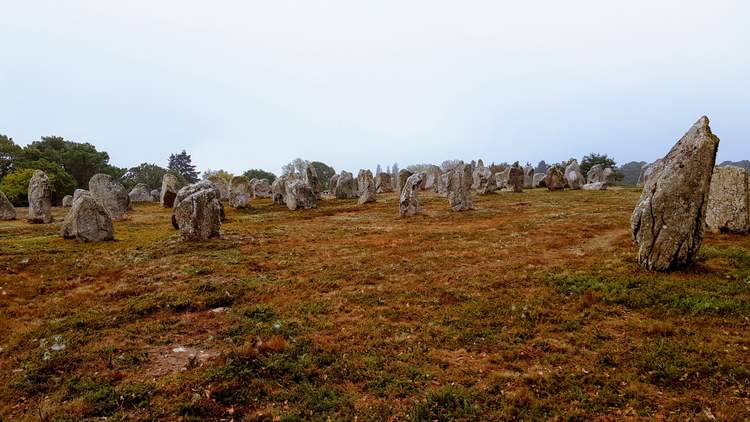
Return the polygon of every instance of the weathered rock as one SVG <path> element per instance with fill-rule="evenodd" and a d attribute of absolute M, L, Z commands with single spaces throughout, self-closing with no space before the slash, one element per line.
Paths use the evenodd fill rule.
<path fill-rule="evenodd" d="M 285 205 L 286 191 L 286 184 L 287 180 L 296 178 L 296 176 L 287 174 L 288 175 L 283 175 L 275 179 L 271 185 L 272 199 L 274 204 Z"/>
<path fill-rule="evenodd" d="M 299 208 L 307 209 L 316 208 L 317 202 L 317 196 L 311 187 L 305 182 L 299 179 L 294 179 L 286 182 L 286 191 L 285 202 L 288 209 L 292 210 L 301 209 Z"/>
<path fill-rule="evenodd" d="M 226 182 L 228 181 L 221 176 L 215 175 L 208 178 L 209 181 L 211 181 L 215 188 L 219 191 L 220 195 L 220 200 L 230 200 L 230 182 Z"/>
<path fill-rule="evenodd" d="M 317 199 L 320 199 L 322 190 L 322 187 L 318 177 L 316 169 L 311 165 L 307 165 L 305 172 L 305 181 L 314 193 Z"/>
<path fill-rule="evenodd" d="M 114 240 L 114 228 L 111 216 L 110 214 L 101 202 L 97 201 L 91 193 L 86 192 L 81 194 L 73 203 L 62 224 L 61 233 L 61 237 L 69 239 L 74 238 L 83 242 L 92 242 Z"/>
<path fill-rule="evenodd" d="M 423 182 L 424 190 L 430 190 L 438 192 L 438 183 L 440 177 L 442 173 L 440 167 L 434 165 L 430 165 L 425 171 L 425 177 Z"/>
<path fill-rule="evenodd" d="M 151 191 L 147 185 L 142 183 L 139 183 L 132 189 L 128 195 L 131 203 L 152 202 L 153 198 L 151 192 Z"/>
<path fill-rule="evenodd" d="M 660 168 L 660 166 L 662 159 L 659 159 L 651 163 L 643 166 L 641 175 L 640 186 L 644 186 L 650 179 L 654 174 L 656 169 Z"/>
<path fill-rule="evenodd" d="M 341 199 L 352 199 L 358 197 L 357 180 L 353 178 L 352 173 L 346 171 L 342 171 L 337 181 L 337 185 L 335 191 L 336 198 Z"/>
<path fill-rule="evenodd" d="M 77 200 L 80 196 L 84 194 L 89 193 L 88 190 L 80 189 L 76 189 L 74 192 L 73 197 L 73 201 Z M 71 205 L 72 207 L 72 204 Z"/>
<path fill-rule="evenodd" d="M 470 195 L 472 182 L 472 177 L 471 166 L 461 163 L 452 170 L 447 186 L 448 199 L 451 210 L 456 211 L 462 211 L 474 209 L 473 202 Z"/>
<path fill-rule="evenodd" d="M 533 177 L 532 186 L 532 188 L 546 187 L 545 178 L 546 178 L 546 174 L 542 173 L 535 173 Z"/>
<path fill-rule="evenodd" d="M 406 179 L 404 187 L 401 192 L 399 206 L 400 216 L 402 217 L 413 216 L 421 212 L 421 208 L 417 193 L 421 190 L 421 185 L 424 184 L 425 178 L 428 176 L 423 172 L 419 172 Z"/>
<path fill-rule="evenodd" d="M 14 207 L 11 202 L 7 199 L 6 195 L 0 190 L 0 220 L 12 220 L 16 219 L 16 211 Z"/>
<path fill-rule="evenodd" d="M 497 189 L 506 189 L 508 186 L 508 181 L 510 173 L 510 165 L 501 171 L 495 174 L 496 183 Z"/>
<path fill-rule="evenodd" d="M 152 202 L 160 202 L 160 197 L 161 191 L 158 189 L 152 189 L 151 192 Z"/>
<path fill-rule="evenodd" d="M 65 195 L 62 200 L 62 206 L 65 208 L 69 208 L 72 206 L 73 202 L 73 196 L 71 195 Z"/>
<path fill-rule="evenodd" d="M 414 174 L 410 171 L 405 169 L 401 169 L 398 174 L 398 190 L 400 191 L 405 184 L 406 180 L 409 177 Z M 422 188 L 421 185 L 420 188 Z"/>
<path fill-rule="evenodd" d="M 393 188 L 391 175 L 388 173 L 382 172 L 376 176 L 375 181 L 376 193 L 386 193 L 393 192 Z"/>
<path fill-rule="evenodd" d="M 219 198 L 220 194 L 217 188 L 204 188 L 196 191 L 186 190 L 191 193 L 184 198 L 180 198 L 179 202 L 175 199 L 175 206 L 173 214 L 173 222 L 180 231 L 182 239 L 192 241 L 198 241 L 220 236 L 220 231 L 223 209 Z"/>
<path fill-rule="evenodd" d="M 163 176 L 162 181 L 162 185 L 160 195 L 160 202 L 163 207 L 168 208 L 173 208 L 175 199 L 177 194 L 177 188 L 178 182 L 177 177 L 173 175 L 168 173 Z"/>
<path fill-rule="evenodd" d="M 715 168 L 711 181 L 706 214 L 706 227 L 712 232 L 723 232 L 746 233 L 750 231 L 750 188 L 748 178 L 748 172 L 745 168 L 734 166 L 722 166 Z"/>
<path fill-rule="evenodd" d="M 272 195 L 272 191 L 271 186 L 266 179 L 251 179 L 251 190 L 254 198 L 270 198 Z"/>
<path fill-rule="evenodd" d="M 109 175 L 100 173 L 93 176 L 89 181 L 89 193 L 99 202 L 100 202 L 109 213 L 113 220 L 119 220 L 123 219 L 125 213 L 130 207 L 130 198 L 126 190 L 119 181 L 115 180 Z"/>
<path fill-rule="evenodd" d="M 577 160 L 572 159 L 565 169 L 565 179 L 567 187 L 571 189 L 576 190 L 581 189 L 586 182 L 580 170 Z"/>
<path fill-rule="evenodd" d="M 362 204 L 374 202 L 377 200 L 377 196 L 376 192 L 375 181 L 370 170 L 360 170 L 357 178 L 359 190 L 359 195 L 358 204 L 362 205 Z"/>
<path fill-rule="evenodd" d="M 480 159 L 476 167 L 473 172 L 473 180 L 472 187 L 478 195 L 485 195 L 494 193 L 497 186 L 495 178 L 490 169 L 484 166 L 482 161 Z"/>
<path fill-rule="evenodd" d="M 582 186 L 583 191 L 584 190 L 606 190 L 608 186 L 607 183 L 603 182 L 591 182 L 593 183 L 588 183 Z"/>
<path fill-rule="evenodd" d="M 172 224 L 175 229 L 180 229 L 180 226 L 177 220 L 176 211 L 175 211 L 181 202 L 194 194 L 205 190 L 213 192 L 213 196 L 217 199 L 219 210 L 220 221 L 225 221 L 225 212 L 222 204 L 220 200 L 220 193 L 209 180 L 204 180 L 193 184 L 185 186 L 180 189 L 175 196 L 172 217 Z"/>
<path fill-rule="evenodd" d="M 562 190 L 564 189 L 565 185 L 564 171 L 562 167 L 558 165 L 552 165 L 547 171 L 545 178 L 545 185 L 549 191 Z"/>
<path fill-rule="evenodd" d="M 331 178 L 329 182 L 329 193 L 334 196 L 336 196 L 336 190 L 339 177 L 339 175 L 335 174 L 331 177 Z"/>
<path fill-rule="evenodd" d="M 513 192 L 518 193 L 523 192 L 523 189 L 525 181 L 525 177 L 524 170 L 520 166 L 518 162 L 516 162 L 510 167 L 509 171 L 507 183 L 507 190 Z"/>
<path fill-rule="evenodd" d="M 704 116 L 695 123 L 660 162 L 654 165 L 653 172 L 647 179 L 642 194 L 631 218 L 631 229 L 633 237 L 639 247 L 638 261 L 641 266 L 649 270 L 664 271 L 675 269 L 692 263 L 699 250 L 705 230 L 705 218 L 711 182 L 719 140 L 711 131 L 708 118 Z"/>
<path fill-rule="evenodd" d="M 604 169 L 601 164 L 595 164 L 590 169 L 587 174 L 587 182 L 588 184 L 600 182 L 605 182 L 604 175 Z"/>
<path fill-rule="evenodd" d="M 534 169 L 535 168 L 530 165 L 527 164 L 523 169 L 524 176 L 523 183 L 523 188 L 525 189 L 529 189 L 533 188 Z"/>
<path fill-rule="evenodd" d="M 229 193 L 229 203 L 231 207 L 238 209 L 243 209 L 248 207 L 253 194 L 251 184 L 247 177 L 243 176 L 235 176 L 230 180 Z"/>
<path fill-rule="evenodd" d="M 611 167 L 607 167 L 603 170 L 602 177 L 602 182 L 606 183 L 610 185 L 614 184 L 615 180 L 615 175 L 614 171 Z"/>
<path fill-rule="evenodd" d="M 28 221 L 32 223 L 50 223 L 54 220 L 51 214 L 52 203 L 51 205 L 51 188 L 49 180 L 46 174 L 40 170 L 35 170 L 32 177 L 29 182 L 28 189 L 28 199 L 29 203 L 28 214 Z"/>
<path fill-rule="evenodd" d="M 453 170 L 449 170 L 438 177 L 437 182 L 437 192 L 439 196 L 446 197 L 448 196 L 448 187 L 451 176 Z"/>

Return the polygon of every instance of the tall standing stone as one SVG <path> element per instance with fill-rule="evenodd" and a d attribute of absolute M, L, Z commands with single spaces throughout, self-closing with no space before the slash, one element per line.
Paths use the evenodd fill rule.
<path fill-rule="evenodd" d="M 405 184 L 406 180 L 409 177 L 413 174 L 412 172 L 406 169 L 401 169 L 398 174 L 398 186 L 399 192 Z"/>
<path fill-rule="evenodd" d="M 96 200 L 91 193 L 86 192 L 80 195 L 73 203 L 62 224 L 61 231 L 62 238 L 70 239 L 74 238 L 82 242 L 90 242 L 114 240 L 114 228 L 110 214 L 105 208 L 103 204 Z"/>
<path fill-rule="evenodd" d="M 444 197 L 448 197 L 448 187 L 453 170 L 449 170 L 439 176 L 437 180 L 437 192 L 439 196 Z"/>
<path fill-rule="evenodd" d="M 161 205 L 165 208 L 173 208 L 175 199 L 177 194 L 177 188 L 178 182 L 177 178 L 172 174 L 168 173 L 163 176 L 162 180 L 162 184 L 160 196 L 160 201 Z"/>
<path fill-rule="evenodd" d="M 545 178 L 545 185 L 549 191 L 563 190 L 565 186 L 564 169 L 559 165 L 554 165 L 549 167 Z"/>
<path fill-rule="evenodd" d="M 32 177 L 29 182 L 27 195 L 29 203 L 28 216 L 28 221 L 32 223 L 41 223 L 45 224 L 50 223 L 54 220 L 51 214 L 52 203 L 51 205 L 51 188 L 49 180 L 46 174 L 40 170 L 35 170 Z"/>
<path fill-rule="evenodd" d="M 293 179 L 286 182 L 286 191 L 285 202 L 289 210 L 317 208 L 317 196 L 310 185 L 299 179 Z"/>
<path fill-rule="evenodd" d="M 363 204 L 368 203 L 375 202 L 377 198 L 376 191 L 375 182 L 371 170 L 360 170 L 357 178 L 359 190 L 359 195 L 358 204 L 362 205 Z"/>
<path fill-rule="evenodd" d="M 460 162 L 453 170 L 448 181 L 447 190 L 447 194 L 450 208 L 454 211 L 463 211 L 473 209 L 473 202 L 470 195 L 472 182 L 472 171 L 470 166 Z"/>
<path fill-rule="evenodd" d="M 386 193 L 393 192 L 393 188 L 391 175 L 388 173 L 382 172 L 376 176 L 375 181 L 376 193 Z"/>
<path fill-rule="evenodd" d="M 508 181 L 510 173 L 510 166 L 509 166 L 497 173 L 495 173 L 495 177 L 496 181 L 497 189 L 506 189 L 508 186 Z"/>
<path fill-rule="evenodd" d="M 253 195 L 250 182 L 246 176 L 234 176 L 231 180 L 229 186 L 229 203 L 232 208 L 241 209 L 247 208 Z"/>
<path fill-rule="evenodd" d="M 604 177 L 604 169 L 601 164 L 595 164 L 590 169 L 587 174 L 587 183 L 605 182 Z"/>
<path fill-rule="evenodd" d="M 223 209 L 219 198 L 220 194 L 218 189 L 202 189 L 195 191 L 188 191 L 190 194 L 179 201 L 175 201 L 175 207 L 173 213 L 173 223 L 180 231 L 183 240 L 194 241 L 198 241 L 220 236 L 220 229 Z"/>
<path fill-rule="evenodd" d="M 123 219 L 125 213 L 130 207 L 130 198 L 127 191 L 120 182 L 114 179 L 110 175 L 98 173 L 94 175 L 89 181 L 89 193 L 99 202 L 100 202 L 109 213 L 113 220 L 119 220 Z"/>
<path fill-rule="evenodd" d="M 527 165 L 523 167 L 524 178 L 523 181 L 523 188 L 525 189 L 529 189 L 533 188 L 534 169 L 531 165 Z"/>
<path fill-rule="evenodd" d="M 426 173 L 420 172 L 408 177 L 401 192 L 399 206 L 400 216 L 402 217 L 413 216 L 421 212 L 421 206 L 418 198 L 418 194 L 420 187 L 424 182 L 424 180 L 427 176 Z"/>
<path fill-rule="evenodd" d="M 334 196 L 336 196 L 336 189 L 339 177 L 339 175 L 335 174 L 330 178 L 329 183 L 329 193 Z"/>
<path fill-rule="evenodd" d="M 322 190 L 322 187 L 317 174 L 317 171 L 313 165 L 307 165 L 305 171 L 305 181 L 314 193 L 317 199 L 320 199 Z"/>
<path fill-rule="evenodd" d="M 565 179 L 567 186 L 571 189 L 576 190 L 581 189 L 586 182 L 580 170 L 579 164 L 576 159 L 572 159 L 569 163 L 565 169 Z"/>
<path fill-rule="evenodd" d="M 489 168 L 485 167 L 482 160 L 479 160 L 473 172 L 473 178 L 472 187 L 478 195 L 485 195 L 494 193 L 496 189 L 497 184 L 492 172 Z"/>
<path fill-rule="evenodd" d="M 354 178 L 352 173 L 346 171 L 342 171 L 338 178 L 335 193 L 337 199 L 352 199 L 358 197 L 357 184 L 357 180 Z"/>
<path fill-rule="evenodd" d="M 0 190 L 0 220 L 12 220 L 16 219 L 16 211 L 14 207 L 11 202 L 7 199 L 6 195 Z"/>
<path fill-rule="evenodd" d="M 706 225 L 709 230 L 715 232 L 723 232 L 746 233 L 750 230 L 750 188 L 748 178 L 748 172 L 745 168 L 734 166 L 722 166 L 715 168 L 711 181 L 710 190 L 706 214 Z"/>
<path fill-rule="evenodd" d="M 705 217 L 712 177 L 719 140 L 711 131 L 708 118 L 704 116 L 697 121 L 660 162 L 654 165 L 653 174 L 646 182 L 642 194 L 631 218 L 631 229 L 634 240 L 639 247 L 638 261 L 641 266 L 649 270 L 664 271 L 675 269 L 692 263 L 699 250 L 705 230 Z"/>
<path fill-rule="evenodd" d="M 546 180 L 546 174 L 542 173 L 535 173 L 533 177 L 532 188 L 546 187 L 545 178 Z"/>
<path fill-rule="evenodd" d="M 523 192 L 523 189 L 525 181 L 525 177 L 524 170 L 520 166 L 518 162 L 516 162 L 510 167 L 509 171 L 507 183 L 507 190 L 512 192 L 519 193 Z"/>

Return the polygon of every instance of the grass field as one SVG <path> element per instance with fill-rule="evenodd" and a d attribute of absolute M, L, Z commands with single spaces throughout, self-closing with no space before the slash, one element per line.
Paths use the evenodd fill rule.
<path fill-rule="evenodd" d="M 688 270 L 667 274 L 647 273 L 636 266 L 628 221 L 639 194 L 638 190 L 502 193 L 475 199 L 475 212 L 451 213 L 444 198 L 422 194 L 425 215 L 401 220 L 396 194 L 381 195 L 377 203 L 358 206 L 355 201 L 325 200 L 316 210 L 292 212 L 268 201 L 254 201 L 252 210 L 228 210 L 222 238 L 202 243 L 183 243 L 169 224 L 170 211 L 155 205 L 137 205 L 126 221 L 115 223 L 116 242 L 85 244 L 59 238 L 59 225 L 30 225 L 24 221 L 0 222 L 0 420 L 77 420 L 107 416 L 112 420 L 184 419 L 189 420 L 387 420 L 606 419 L 743 420 L 750 416 L 750 236 L 707 235 L 698 264 Z M 54 209 L 59 222 L 65 210 Z"/>

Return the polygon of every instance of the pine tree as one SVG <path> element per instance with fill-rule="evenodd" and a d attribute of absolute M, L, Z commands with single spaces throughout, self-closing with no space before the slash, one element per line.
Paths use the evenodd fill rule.
<path fill-rule="evenodd" d="M 169 158 L 168 169 L 175 172 L 187 182 L 190 183 L 196 183 L 198 180 L 198 173 L 192 163 L 190 154 L 189 156 L 184 149 L 182 152 L 176 155 L 172 154 Z"/>

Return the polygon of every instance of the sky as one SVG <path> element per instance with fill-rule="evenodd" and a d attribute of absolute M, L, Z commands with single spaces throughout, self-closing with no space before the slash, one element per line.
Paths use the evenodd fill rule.
<path fill-rule="evenodd" d="M 398 162 L 402 168 L 410 164 L 482 158 L 486 162 L 556 162 L 593 152 L 606 153 L 619 163 L 654 160 L 664 155 L 700 116 L 709 115 L 713 131 L 721 138 L 718 161 L 750 158 L 750 1 L 632 0 L 625 2 L 594 1 L 288 0 L 178 0 L 0 0 L 0 130 L 22 146 L 49 134 L 91 144 L 109 153 L 113 164 L 126 168 L 148 161 L 165 166 L 169 154 L 186 149 L 200 170 L 223 169 L 237 173 L 257 167 L 278 173 L 282 165 L 298 157 L 350 171 Z"/>

